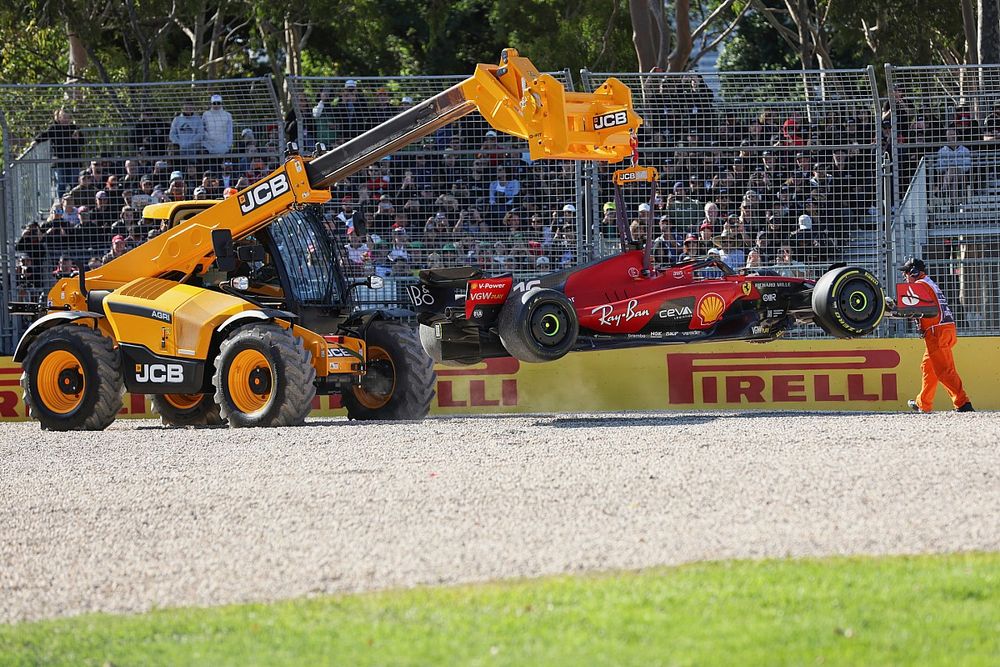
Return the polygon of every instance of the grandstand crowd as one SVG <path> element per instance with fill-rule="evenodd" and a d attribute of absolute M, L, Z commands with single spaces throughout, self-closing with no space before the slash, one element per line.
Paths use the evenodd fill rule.
<path fill-rule="evenodd" d="M 841 256 L 858 232 L 871 229 L 877 219 L 874 147 L 879 126 L 871 109 L 848 107 L 808 119 L 793 106 L 772 105 L 753 112 L 722 104 L 698 75 L 674 78 L 638 110 L 645 120 L 640 137 L 640 162 L 660 169 L 661 178 L 657 194 L 633 187 L 622 200 L 627 210 L 619 211 L 608 178 L 616 165 L 599 167 L 600 238 L 590 237 L 600 253 L 614 250 L 619 216 L 637 241 L 652 233 L 654 257 L 658 266 L 714 254 L 735 269 L 769 266 L 792 275 L 814 275 Z M 580 184 L 575 164 L 563 161 L 529 162 L 519 143 L 484 128 L 481 119 L 464 119 L 336 184 L 325 214 L 329 227 L 344 250 L 343 259 L 350 272 L 405 276 L 422 267 L 474 265 L 491 272 L 539 273 L 575 264 L 594 249 L 584 248 L 578 237 L 587 218 L 577 207 Z M 186 100 L 169 120 L 142 111 L 133 126 L 121 129 L 121 157 L 90 158 L 84 132 L 66 109 L 55 110 L 52 124 L 35 137 L 50 144 L 56 199 L 41 219 L 28 221 L 17 243 L 19 288 L 36 291 L 82 267 L 92 270 L 163 231 L 142 214 L 147 204 L 190 199 L 219 199 L 258 180 L 278 165 L 277 123 L 267 119 L 252 127 L 236 127 L 219 94 L 206 101 Z M 284 122 L 285 136 L 299 139 L 305 152 L 322 143 L 333 148 L 414 104 L 408 95 L 394 100 L 384 87 L 366 91 L 353 79 L 338 88 L 325 87 L 310 99 L 300 94 Z"/>

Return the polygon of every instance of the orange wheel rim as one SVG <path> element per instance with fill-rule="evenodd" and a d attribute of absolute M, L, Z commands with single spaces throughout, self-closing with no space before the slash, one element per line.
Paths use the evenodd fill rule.
<path fill-rule="evenodd" d="M 65 350 L 54 350 L 45 356 L 39 365 L 36 380 L 36 385 L 39 397 L 47 409 L 58 414 L 67 414 L 78 408 L 82 403 L 86 388 L 86 379 L 80 362 L 74 354 Z"/>
<path fill-rule="evenodd" d="M 375 362 L 376 367 L 383 366 L 391 375 L 391 385 L 388 391 L 384 393 L 365 386 L 365 379 L 367 375 L 362 378 L 362 384 L 353 388 L 354 396 L 363 407 L 370 409 L 378 409 L 387 405 L 394 393 L 396 385 L 396 371 L 391 357 L 383 348 L 370 345 L 367 349 L 367 362 L 371 364 Z"/>
<path fill-rule="evenodd" d="M 236 408 L 246 414 L 254 413 L 263 409 L 268 403 L 272 394 L 271 382 L 273 377 L 270 365 L 266 357 L 259 351 L 252 349 L 246 349 L 236 355 L 230 365 L 227 382 L 229 395 Z"/>
<path fill-rule="evenodd" d="M 203 398 L 203 394 L 164 394 L 163 399 L 174 408 L 181 410 L 187 410 L 195 408 Z"/>

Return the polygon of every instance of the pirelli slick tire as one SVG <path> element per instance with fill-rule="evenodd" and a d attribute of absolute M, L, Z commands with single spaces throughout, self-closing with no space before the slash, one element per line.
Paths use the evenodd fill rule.
<path fill-rule="evenodd" d="M 163 394 L 151 396 L 152 410 L 160 415 L 162 424 L 166 426 L 186 427 L 191 426 L 220 426 L 226 423 L 221 415 L 220 406 L 216 403 L 214 394 Z"/>
<path fill-rule="evenodd" d="M 366 372 L 359 385 L 343 394 L 343 402 L 350 420 L 421 420 L 428 414 L 435 391 L 436 377 L 432 360 L 424 350 L 416 332 L 412 327 L 400 322 L 387 320 L 376 320 L 368 327 L 366 335 Z"/>
<path fill-rule="evenodd" d="M 465 366 L 477 364 L 481 361 L 481 358 L 464 359 L 454 359 L 444 360 L 442 357 L 442 341 L 436 337 L 434 327 L 426 325 L 420 324 L 418 329 L 420 342 L 426 354 L 436 363 L 451 366 Z"/>
<path fill-rule="evenodd" d="M 549 289 L 536 287 L 521 295 L 514 295 L 506 301 L 500 312 L 498 324 L 500 338 L 506 350 L 514 357 L 523 362 L 534 363 L 553 361 L 562 357 L 574 347 L 579 329 L 578 319 L 572 304 L 562 293 Z"/>
<path fill-rule="evenodd" d="M 885 295 L 877 278 L 866 269 L 855 267 L 845 267 L 826 272 L 817 282 L 813 289 L 812 304 L 816 323 L 829 334 L 839 338 L 850 338 L 869 334 L 878 326 L 885 312 Z"/>
<path fill-rule="evenodd" d="M 304 347 L 302 340 L 294 336 L 290 331 L 275 324 L 266 323 L 238 328 L 230 333 L 222 343 L 216 360 L 213 381 L 216 391 L 214 398 L 220 409 L 220 416 L 232 427 L 277 427 L 301 425 L 309 413 L 316 393 L 314 369 L 311 362 L 311 355 Z"/>
<path fill-rule="evenodd" d="M 114 420 L 122 405 L 124 386 L 121 368 L 121 359 L 111 340 L 93 329 L 80 325 L 67 324 L 48 329 L 37 336 L 24 360 L 21 384 L 29 416 L 37 420 L 43 429 L 57 431 L 84 430 L 94 431 L 106 429 Z"/>

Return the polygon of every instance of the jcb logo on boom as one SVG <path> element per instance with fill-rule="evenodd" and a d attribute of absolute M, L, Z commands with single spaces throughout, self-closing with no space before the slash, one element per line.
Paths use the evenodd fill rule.
<path fill-rule="evenodd" d="M 159 383 L 178 384 L 184 382 L 184 374 L 183 367 L 179 364 L 136 364 L 135 369 L 136 373 L 135 378 L 137 382 L 144 383 Z"/>
<path fill-rule="evenodd" d="M 247 192 L 239 195 L 239 203 L 242 214 L 247 214 L 258 207 L 289 191 L 290 187 L 286 174 L 279 174 L 254 187 Z"/>
<path fill-rule="evenodd" d="M 625 110 L 620 111 L 603 114 L 594 118 L 594 130 L 606 129 L 627 124 L 629 119 Z"/>

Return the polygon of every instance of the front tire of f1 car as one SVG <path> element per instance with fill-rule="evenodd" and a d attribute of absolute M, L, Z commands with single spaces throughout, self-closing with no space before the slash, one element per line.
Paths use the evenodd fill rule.
<path fill-rule="evenodd" d="M 878 326 L 885 312 L 885 295 L 877 278 L 866 269 L 855 267 L 845 267 L 828 272 L 820 277 L 813 289 L 812 304 L 816 324 L 829 334 L 839 338 L 850 338 L 869 334 Z"/>
<path fill-rule="evenodd" d="M 566 296 L 554 290 L 536 287 L 522 295 L 509 297 L 500 312 L 498 326 L 500 337 L 505 349 L 514 357 L 523 362 L 538 363 L 557 360 L 570 351 L 576 343 L 579 327 L 577 316 L 572 304 Z"/>

